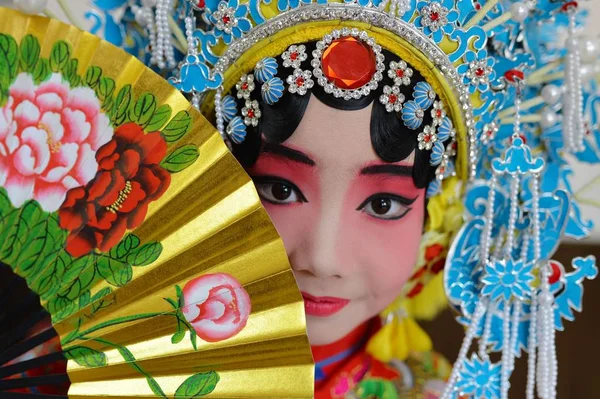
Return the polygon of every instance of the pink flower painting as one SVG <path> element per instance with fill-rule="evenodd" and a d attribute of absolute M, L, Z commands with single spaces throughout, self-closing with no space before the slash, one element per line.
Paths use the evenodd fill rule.
<path fill-rule="evenodd" d="M 183 293 L 185 305 L 182 309 L 183 315 L 192 326 L 200 338 L 209 342 L 215 342 L 227 339 L 239 333 L 245 326 L 251 311 L 251 303 L 249 295 L 236 279 L 228 274 L 218 273 L 204 275 L 190 281 L 184 286 Z"/>
<path fill-rule="evenodd" d="M 0 110 L 0 185 L 6 189 L 9 199 L 15 207 L 20 207 L 25 201 L 35 199 L 46 212 L 55 212 L 64 201 L 68 190 L 86 185 L 96 174 L 98 167 L 95 155 L 99 148 L 111 140 L 113 132 L 109 119 L 101 110 L 100 102 L 91 88 L 80 87 L 71 89 L 68 83 L 63 82 L 60 75 L 54 73 L 50 79 L 37 86 L 29 74 L 23 73 L 18 76 L 9 90 L 9 100 Z"/>

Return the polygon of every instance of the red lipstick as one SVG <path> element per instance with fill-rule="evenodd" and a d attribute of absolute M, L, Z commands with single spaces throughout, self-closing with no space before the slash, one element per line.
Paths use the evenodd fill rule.
<path fill-rule="evenodd" d="M 316 297 L 301 291 L 304 300 L 305 310 L 307 314 L 322 317 L 328 317 L 342 310 L 351 300 L 333 297 Z"/>

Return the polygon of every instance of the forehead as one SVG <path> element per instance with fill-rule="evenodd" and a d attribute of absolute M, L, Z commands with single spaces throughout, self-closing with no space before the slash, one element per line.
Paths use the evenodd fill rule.
<path fill-rule="evenodd" d="M 372 104 L 360 110 L 337 110 L 322 103 L 312 94 L 303 118 L 295 132 L 284 144 L 295 148 L 306 153 L 316 162 L 319 168 L 327 168 L 332 167 L 355 170 L 369 164 L 382 162 L 373 148 L 371 141 L 370 125 Z M 414 157 L 412 153 L 408 158 L 395 164 L 410 165 L 414 163 Z"/>

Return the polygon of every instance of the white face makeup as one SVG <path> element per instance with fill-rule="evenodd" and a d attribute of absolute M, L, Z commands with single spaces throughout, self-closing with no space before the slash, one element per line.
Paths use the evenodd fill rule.
<path fill-rule="evenodd" d="M 415 187 L 412 176 L 414 154 L 399 163 L 383 163 L 373 150 L 369 131 L 372 106 L 356 111 L 337 110 L 323 104 L 313 96 L 310 100 L 302 121 L 292 136 L 281 145 L 267 145 L 254 166 L 248 170 L 255 181 L 259 193 L 267 210 L 283 239 L 299 286 L 305 298 L 309 338 L 313 345 L 329 344 L 341 338 L 365 321 L 375 316 L 397 297 L 414 270 L 425 216 L 425 190 Z"/>

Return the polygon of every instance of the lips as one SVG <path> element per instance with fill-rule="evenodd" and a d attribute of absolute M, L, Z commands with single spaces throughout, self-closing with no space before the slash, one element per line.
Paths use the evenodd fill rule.
<path fill-rule="evenodd" d="M 334 297 L 316 297 L 302 291 L 305 307 L 306 314 L 321 317 L 328 317 L 342 310 L 350 301 L 346 299 Z"/>

